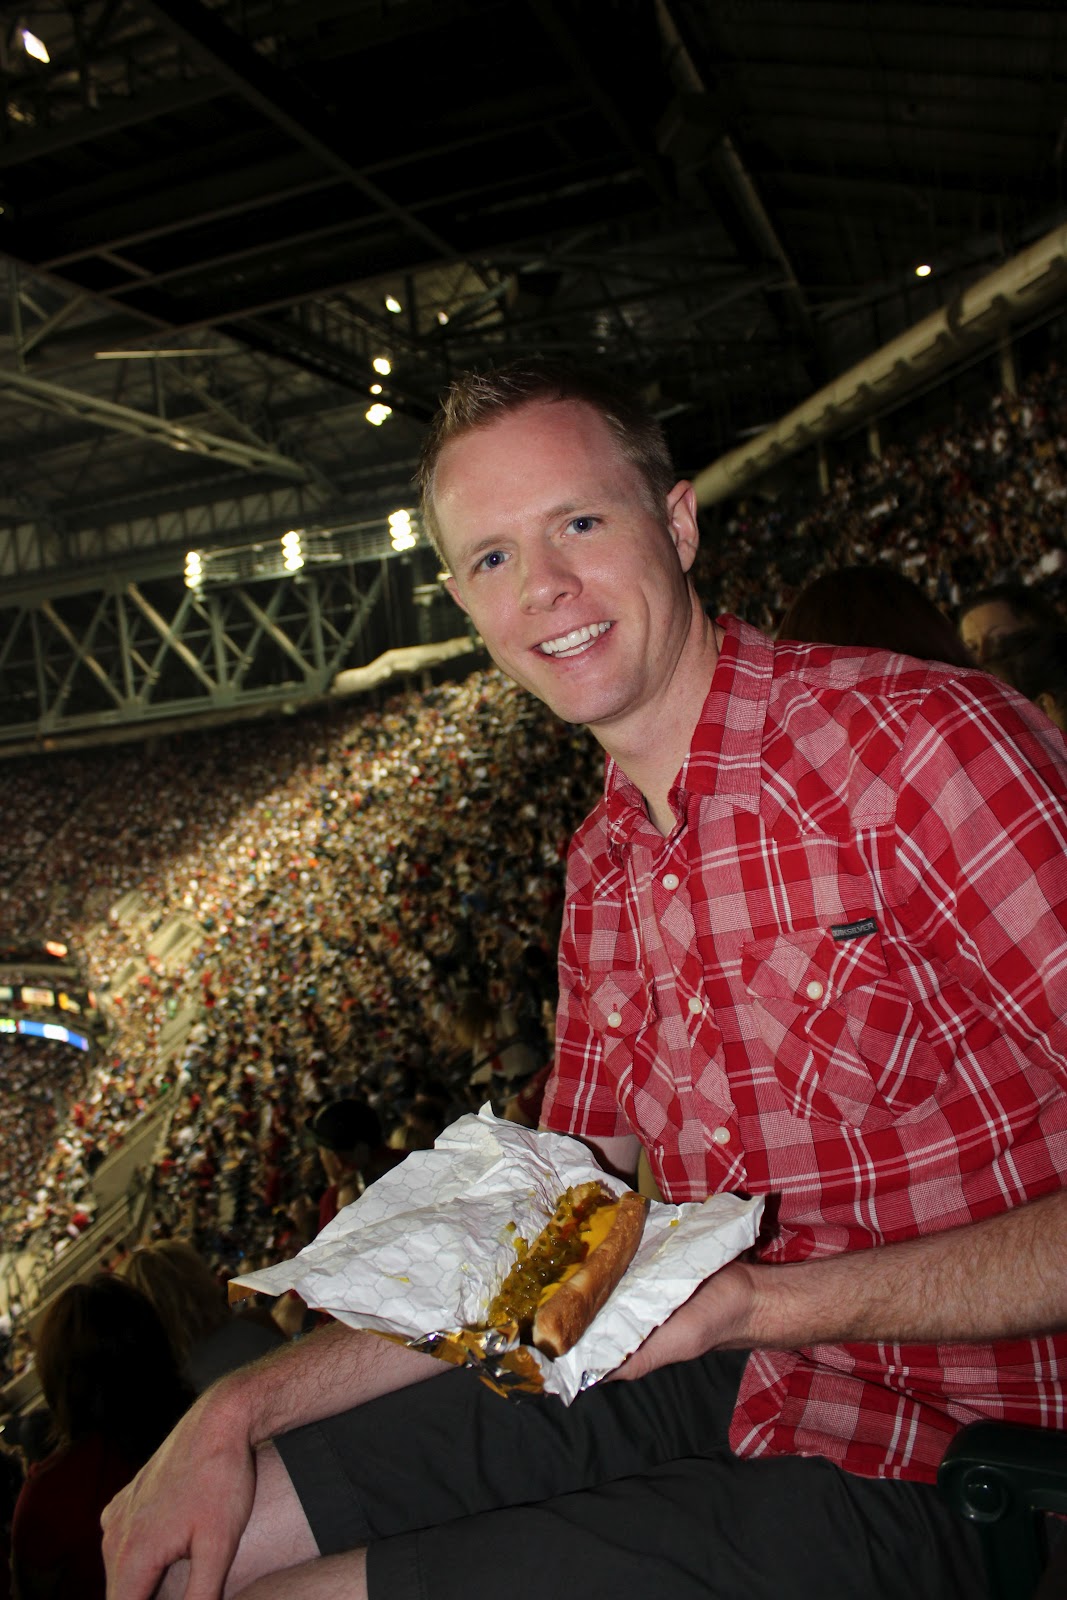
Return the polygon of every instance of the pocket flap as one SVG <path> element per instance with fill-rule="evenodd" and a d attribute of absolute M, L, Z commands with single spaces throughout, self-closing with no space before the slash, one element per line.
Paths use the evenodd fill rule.
<path fill-rule="evenodd" d="M 592 974 L 586 998 L 587 1019 L 591 1027 L 610 1038 L 634 1034 L 647 1024 L 655 1010 L 651 988 L 639 971 L 623 969 L 601 974 Z"/>
<path fill-rule="evenodd" d="M 878 932 L 842 941 L 824 927 L 781 934 L 747 944 L 742 953 L 742 979 L 750 993 L 757 998 L 785 1000 L 797 1005 L 832 1004 L 851 990 L 884 979 L 888 971 Z"/>

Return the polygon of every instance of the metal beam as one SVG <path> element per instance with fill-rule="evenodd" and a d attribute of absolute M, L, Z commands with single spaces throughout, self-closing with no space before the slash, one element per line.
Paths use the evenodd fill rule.
<path fill-rule="evenodd" d="M 354 154 L 342 148 L 337 125 L 322 112 L 322 107 L 302 90 L 291 77 L 279 71 L 206 8 L 189 0 L 139 0 L 141 9 L 157 18 L 182 47 L 204 60 L 221 79 L 272 122 L 314 154 L 380 209 L 442 256 L 449 257 L 455 253 L 448 242 L 384 192 L 361 172 Z"/>
<path fill-rule="evenodd" d="M 181 631 L 193 602 L 193 595 L 187 590 L 172 623 L 168 624 L 155 607 L 150 603 L 136 584 L 130 583 L 125 592 L 161 636 L 162 646 L 153 663 L 152 674 L 153 683 L 148 688 L 149 694 L 158 679 L 160 665 L 165 649 L 170 649 L 193 673 L 210 693 L 214 693 L 218 687 L 217 683 L 202 667 L 199 660 L 183 641 Z"/>
<path fill-rule="evenodd" d="M 17 393 L 44 409 L 83 419 L 104 428 L 146 438 L 185 453 L 195 453 L 252 471 L 263 471 L 299 482 L 307 482 L 310 476 L 308 469 L 290 458 L 270 449 L 218 436 L 201 429 L 174 423 L 166 419 L 18 372 L 0 369 L 0 389 Z"/>
<path fill-rule="evenodd" d="M 31 330 L 23 330 L 23 335 L 17 356 L 23 359 L 33 349 L 47 339 L 73 316 L 83 310 L 89 303 L 89 297 L 76 293 L 48 317 Z"/>
<path fill-rule="evenodd" d="M 123 698 L 116 690 L 109 674 L 92 653 L 94 636 L 111 597 L 102 595 L 83 638 L 79 640 L 57 612 L 49 600 L 40 609 L 70 648 L 72 655 L 69 667 L 53 703 L 52 712 L 59 714 L 68 698 L 79 662 L 84 663 L 106 690 L 118 707 L 122 708 Z"/>
<path fill-rule="evenodd" d="M 0 146 L 0 170 L 19 166 L 38 158 L 69 148 L 82 146 L 92 140 L 217 98 L 225 91 L 215 78 L 204 77 L 170 84 L 153 83 L 150 94 L 110 102 L 106 107 L 84 116 L 69 118 L 52 127 L 40 128 L 28 133 L 20 131 L 18 138 Z"/>
<path fill-rule="evenodd" d="M 379 652 L 392 638 L 382 561 L 369 568 L 349 567 L 272 583 L 269 596 L 253 595 L 248 584 L 198 599 L 175 580 L 148 585 L 103 586 L 65 602 L 62 613 L 50 599 L 0 607 L 0 755 L 76 742 L 104 741 L 157 726 L 195 726 L 199 718 L 217 722 L 318 701 L 328 695 L 339 672 L 359 668 L 372 652 L 360 643 L 370 632 Z"/>
<path fill-rule="evenodd" d="M 812 352 L 818 352 L 817 335 L 811 311 L 790 257 L 773 223 L 760 194 L 729 131 L 723 126 L 714 150 L 713 161 L 737 207 L 760 258 L 777 264 L 785 280 L 784 303 L 796 328 L 802 331 Z M 654 0 L 656 14 L 664 41 L 671 53 L 671 67 L 682 93 L 698 95 L 710 104 L 713 98 L 696 60 L 696 47 L 692 44 L 671 0 Z"/>

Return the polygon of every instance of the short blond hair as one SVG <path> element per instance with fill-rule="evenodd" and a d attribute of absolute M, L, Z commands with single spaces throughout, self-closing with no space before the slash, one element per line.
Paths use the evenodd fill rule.
<path fill-rule="evenodd" d="M 445 560 L 433 499 L 434 479 L 442 451 L 452 441 L 532 404 L 574 401 L 588 405 L 604 419 L 625 458 L 635 466 L 648 490 L 651 509 L 657 514 L 664 513 L 665 499 L 677 479 L 663 429 L 632 390 L 601 372 L 541 359 L 519 362 L 482 372 L 468 371 L 455 379 L 443 396 L 426 438 L 416 476 L 421 502 L 423 527 L 440 559 Z"/>

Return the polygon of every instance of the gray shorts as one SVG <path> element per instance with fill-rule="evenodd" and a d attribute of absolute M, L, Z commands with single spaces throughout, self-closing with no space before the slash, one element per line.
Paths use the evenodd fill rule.
<path fill-rule="evenodd" d="M 583 1600 L 920 1600 L 978 1600 L 987 1593 L 976 1534 L 949 1512 L 932 1486 L 859 1479 L 818 1458 L 736 1459 L 725 1442 L 745 1356 L 721 1352 L 656 1372 L 637 1382 L 601 1384 L 566 1407 L 554 1399 L 502 1400 L 468 1372 L 452 1371 L 275 1440 L 323 1555 L 367 1545 L 370 1600 L 463 1600 L 504 1587 L 509 1600 L 540 1600 L 558 1590 L 581 1594 Z"/>

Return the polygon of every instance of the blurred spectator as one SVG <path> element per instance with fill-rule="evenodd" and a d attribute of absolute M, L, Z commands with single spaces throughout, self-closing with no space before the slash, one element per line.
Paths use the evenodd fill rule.
<path fill-rule="evenodd" d="M 230 1310 L 223 1285 L 199 1255 L 185 1240 L 162 1240 L 135 1250 L 123 1268 L 123 1276 L 152 1303 L 167 1331 L 176 1361 L 185 1379 L 198 1394 L 225 1373 L 263 1356 L 284 1338 L 268 1313 L 258 1314 L 254 1308 Z"/>
<path fill-rule="evenodd" d="M 134 1476 L 176 1422 L 191 1397 L 180 1375 L 163 1325 L 150 1303 L 134 1288 L 113 1275 L 101 1274 L 63 1290 L 44 1315 L 35 1340 L 37 1371 L 54 1423 L 57 1448 L 30 1471 L 15 1508 L 12 1542 L 14 1588 L 19 1600 L 105 1600 L 105 1578 L 101 1550 L 100 1514 L 112 1497 Z"/>
<path fill-rule="evenodd" d="M 13 1514 L 24 1480 L 25 1473 L 19 1453 L 4 1442 L 0 1442 L 0 1600 L 9 1600 L 12 1594 L 10 1557 Z"/>
<path fill-rule="evenodd" d="M 542 1065 L 533 1075 L 525 1080 L 505 1103 L 502 1114 L 506 1119 L 534 1129 L 539 1126 L 541 1109 L 547 1085 L 554 1063 L 556 1011 L 558 996 L 558 988 L 555 998 L 546 997 L 542 1002 L 542 1023 L 546 1040 L 545 1058 Z"/>
<path fill-rule="evenodd" d="M 403 1114 L 403 1120 L 389 1140 L 390 1147 L 405 1152 L 432 1148 L 437 1137 L 448 1124 L 448 1101 L 439 1094 L 420 1092 L 414 1098 Z"/>
<path fill-rule="evenodd" d="M 459 1047 L 470 1050 L 470 1069 L 467 1081 L 480 1103 L 487 1098 L 496 1110 L 513 1091 L 518 1081 L 529 1078 L 542 1064 L 541 1057 L 523 1034 L 512 1010 L 499 1008 L 484 995 L 471 991 L 463 997 L 454 1022 L 454 1033 Z"/>
<path fill-rule="evenodd" d="M 974 663 L 950 620 L 914 582 L 888 567 L 844 567 L 822 575 L 805 587 L 789 606 L 777 632 L 779 639 L 885 649 L 927 661 L 939 661 L 966 668 Z"/>
<path fill-rule="evenodd" d="M 1008 636 L 989 658 L 986 664 L 988 669 L 1039 706 L 1061 731 L 1067 732 L 1067 629 L 1061 628 L 1057 631 L 1028 629 Z"/>
<path fill-rule="evenodd" d="M 306 1123 L 307 1129 L 315 1144 L 328 1184 L 320 1200 L 318 1218 L 318 1232 L 332 1221 L 338 1211 L 356 1199 L 365 1187 L 402 1159 L 403 1152 L 391 1149 L 383 1141 L 380 1119 L 365 1100 L 350 1098 L 336 1101 L 324 1107 Z"/>
<path fill-rule="evenodd" d="M 959 632 L 973 662 L 986 666 L 992 654 L 1002 652 L 1014 636 L 1029 630 L 1055 630 L 1064 627 L 1064 620 L 1054 604 L 1039 589 L 1017 582 L 1006 582 L 985 587 L 971 594 L 960 607 Z"/>

